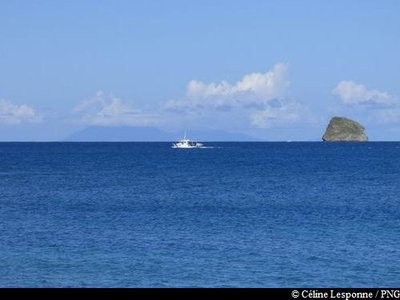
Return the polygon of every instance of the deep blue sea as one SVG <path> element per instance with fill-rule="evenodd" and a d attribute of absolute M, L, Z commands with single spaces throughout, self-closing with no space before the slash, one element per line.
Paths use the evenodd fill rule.
<path fill-rule="evenodd" d="M 0 143 L 0 287 L 320 287 L 400 286 L 400 143 L 324 143 L 320 142 L 290 143 L 210 143 L 208 149 L 171 149 L 170 143 Z"/>

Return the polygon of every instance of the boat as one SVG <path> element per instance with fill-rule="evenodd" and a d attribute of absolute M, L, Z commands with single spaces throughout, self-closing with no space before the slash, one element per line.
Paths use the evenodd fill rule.
<path fill-rule="evenodd" d="M 202 148 L 203 146 L 203 144 L 198 142 L 191 141 L 190 139 L 186 138 L 186 134 L 185 132 L 184 138 L 175 143 L 172 144 L 172 148 L 182 148 L 186 149 L 195 148 Z"/>

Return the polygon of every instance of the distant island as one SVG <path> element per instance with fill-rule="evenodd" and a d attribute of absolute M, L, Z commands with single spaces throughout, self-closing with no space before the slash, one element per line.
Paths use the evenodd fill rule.
<path fill-rule="evenodd" d="M 328 125 L 324 135 L 323 134 L 322 140 L 328 142 L 337 142 L 344 141 L 349 142 L 353 141 L 362 142 L 368 141 L 368 138 L 365 132 L 365 128 L 359 123 L 350 119 L 343 117 L 333 117 L 330 121 Z"/>

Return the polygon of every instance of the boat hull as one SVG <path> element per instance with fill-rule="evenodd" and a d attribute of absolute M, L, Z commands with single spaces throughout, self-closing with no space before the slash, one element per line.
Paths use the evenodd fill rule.
<path fill-rule="evenodd" d="M 202 145 L 189 146 L 187 145 L 178 145 L 174 144 L 173 146 L 172 144 L 172 148 L 188 149 L 198 148 L 202 148 L 204 146 Z"/>

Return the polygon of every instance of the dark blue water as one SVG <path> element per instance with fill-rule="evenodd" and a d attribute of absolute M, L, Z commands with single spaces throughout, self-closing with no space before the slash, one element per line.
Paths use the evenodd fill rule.
<path fill-rule="evenodd" d="M 169 143 L 0 143 L 0 287 L 277 287 L 300 286 L 400 286 L 400 143 L 208 143 L 217 147 L 210 149 L 171 149 Z"/>

